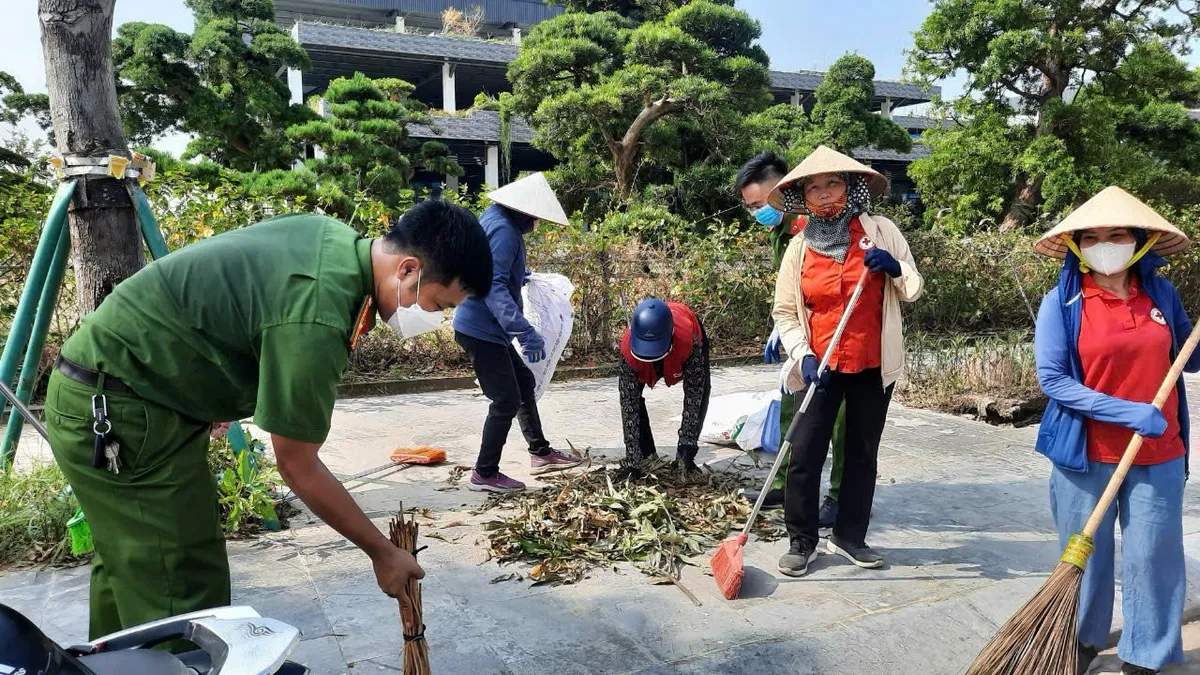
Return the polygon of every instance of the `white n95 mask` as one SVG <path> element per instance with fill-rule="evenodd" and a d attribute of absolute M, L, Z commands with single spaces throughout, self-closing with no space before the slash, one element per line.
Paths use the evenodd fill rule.
<path fill-rule="evenodd" d="M 412 305 L 406 307 L 400 306 L 400 285 L 397 281 L 397 310 L 386 320 L 386 324 L 401 335 L 405 339 L 410 339 L 421 334 L 437 330 L 443 322 L 445 317 L 443 311 L 428 311 L 420 307 L 419 299 L 421 272 L 418 272 L 418 278 L 416 296 Z"/>

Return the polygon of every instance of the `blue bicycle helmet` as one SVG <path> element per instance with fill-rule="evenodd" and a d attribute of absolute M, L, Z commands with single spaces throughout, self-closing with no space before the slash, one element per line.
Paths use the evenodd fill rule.
<path fill-rule="evenodd" d="M 663 359 L 670 350 L 673 332 L 673 319 L 671 311 L 666 303 L 656 298 L 648 298 L 637 305 L 634 310 L 630 325 L 631 337 L 631 350 L 636 359 L 647 362 L 653 362 Z"/>

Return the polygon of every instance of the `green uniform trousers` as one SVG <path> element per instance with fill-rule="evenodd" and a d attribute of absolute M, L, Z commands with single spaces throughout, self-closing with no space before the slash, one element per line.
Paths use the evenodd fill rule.
<path fill-rule="evenodd" d="M 119 445 L 119 474 L 92 465 L 94 438 L 91 402 L 99 388 L 79 383 L 56 371 L 50 377 L 45 406 L 50 445 L 57 461 L 72 487 L 91 528 L 95 547 L 90 588 L 89 640 L 144 622 L 231 603 L 231 587 L 228 562 L 219 520 L 217 486 L 206 459 L 210 425 L 129 394 L 104 391 L 113 434 Z"/>
<path fill-rule="evenodd" d="M 845 402 L 843 401 L 836 419 L 831 442 L 832 450 L 832 462 L 830 480 L 829 496 L 836 501 L 839 495 L 844 466 L 845 418 Z M 795 413 L 796 399 L 795 395 L 783 394 L 781 398 L 780 419 L 780 433 L 781 445 L 785 438 L 792 419 Z M 779 472 L 772 484 L 773 488 L 783 489 L 786 484 L 786 467 L 790 465 L 790 457 L 785 457 L 783 465 L 784 469 Z"/>

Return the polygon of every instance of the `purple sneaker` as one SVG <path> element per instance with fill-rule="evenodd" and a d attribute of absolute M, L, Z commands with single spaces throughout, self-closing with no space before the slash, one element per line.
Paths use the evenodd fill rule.
<path fill-rule="evenodd" d="M 551 472 L 566 470 L 578 466 L 583 462 L 582 458 L 567 454 L 551 449 L 549 453 L 545 455 L 530 455 L 531 475 L 539 475 Z"/>
<path fill-rule="evenodd" d="M 525 489 L 525 484 L 509 477 L 500 472 L 490 477 L 483 477 L 478 472 L 473 470 L 471 478 L 468 486 L 470 490 L 475 491 L 503 493 L 520 491 Z"/>

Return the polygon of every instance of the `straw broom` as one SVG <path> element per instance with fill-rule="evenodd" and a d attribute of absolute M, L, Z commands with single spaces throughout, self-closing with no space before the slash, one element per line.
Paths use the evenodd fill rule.
<path fill-rule="evenodd" d="M 411 604 L 411 611 L 406 611 L 404 603 L 400 601 L 400 610 L 404 640 L 403 661 L 403 675 L 431 675 L 428 653 L 428 646 L 424 636 L 424 627 L 420 582 L 413 577 L 407 583 L 406 594 Z M 397 547 L 410 552 L 415 557 L 419 550 L 416 544 L 419 526 L 414 517 L 404 520 L 403 504 L 400 513 L 390 521 L 390 541 Z"/>
<path fill-rule="evenodd" d="M 1081 581 L 1089 558 L 1094 549 L 1093 538 L 1141 447 L 1144 438 L 1134 434 L 1115 472 L 1081 533 L 1073 535 L 1060 561 L 1040 590 L 1007 622 L 984 648 L 967 670 L 967 675 L 1075 675 L 1078 668 L 1077 629 Z M 1152 403 L 1161 410 L 1174 388 L 1186 363 L 1200 341 L 1200 323 L 1198 323 L 1177 356 Z"/>

